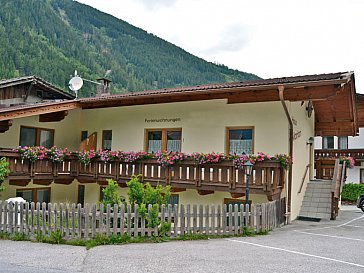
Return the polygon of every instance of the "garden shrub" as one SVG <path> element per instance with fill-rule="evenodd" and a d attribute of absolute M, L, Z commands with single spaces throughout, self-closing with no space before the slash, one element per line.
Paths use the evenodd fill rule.
<path fill-rule="evenodd" d="M 364 194 L 364 184 L 358 184 L 348 183 L 350 184 L 346 184 L 343 186 L 342 197 L 341 197 L 343 201 L 355 202 L 357 199 L 359 195 Z"/>
<path fill-rule="evenodd" d="M 4 186 L 3 188 L 2 184 L 7 176 L 10 172 L 9 168 L 9 164 L 6 159 L 7 158 L 3 157 L 1 158 L 0 159 L 0 192 L 4 190 Z"/>
<path fill-rule="evenodd" d="M 103 204 L 105 209 L 109 203 L 112 209 L 115 204 L 120 205 L 126 200 L 121 196 L 120 196 L 117 189 L 118 189 L 118 183 L 112 179 L 107 179 L 108 185 L 102 190 L 103 194 L 103 198 L 102 203 Z"/>
<path fill-rule="evenodd" d="M 140 205 L 138 210 L 139 214 L 147 220 L 147 226 L 150 228 L 155 228 L 161 224 L 158 218 L 159 207 L 164 204 L 167 205 L 170 195 L 170 186 L 164 187 L 160 185 L 153 187 L 148 183 L 144 184 L 139 181 L 138 176 L 133 176 L 129 182 L 127 182 L 128 190 L 128 195 L 130 203 L 133 207 L 136 204 Z M 149 216 L 148 213 L 148 204 L 152 205 Z M 162 232 L 165 233 L 166 227 L 164 225 Z"/>

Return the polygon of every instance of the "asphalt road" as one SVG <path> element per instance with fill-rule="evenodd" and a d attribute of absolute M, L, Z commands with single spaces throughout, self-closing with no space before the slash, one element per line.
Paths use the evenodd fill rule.
<path fill-rule="evenodd" d="M 135 244 L 116 246 L 100 246 L 87 251 L 82 247 L 43 244 L 26 242 L 0 241 L 0 272 L 101 272 L 181 272 L 185 273 L 212 272 L 267 272 L 271 273 L 276 272 L 364 272 L 364 215 L 359 209 L 341 211 L 337 221 L 311 222 L 296 221 L 292 224 L 276 230 L 265 236 L 261 236 L 245 238 L 213 239 L 206 241 L 172 242 L 156 244 Z"/>

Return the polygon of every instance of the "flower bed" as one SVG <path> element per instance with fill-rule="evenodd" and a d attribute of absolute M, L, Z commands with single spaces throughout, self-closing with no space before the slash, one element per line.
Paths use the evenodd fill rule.
<path fill-rule="evenodd" d="M 147 159 L 155 159 L 163 167 L 171 166 L 184 161 L 185 160 L 193 161 L 196 165 L 216 164 L 226 160 L 233 161 L 234 165 L 237 169 L 244 169 L 244 165 L 248 160 L 252 163 L 271 161 L 278 161 L 283 168 L 287 169 L 291 163 L 290 157 L 284 154 L 278 154 L 274 156 L 267 155 L 260 152 L 255 155 L 251 154 L 233 155 L 226 155 L 222 153 L 196 153 L 188 154 L 177 152 L 158 152 L 154 154 L 150 154 L 145 152 L 133 152 L 100 150 L 98 151 L 91 150 L 89 151 L 76 152 L 72 153 L 77 155 L 78 161 L 84 164 L 90 164 L 92 160 L 96 159 L 105 162 L 110 162 L 118 160 L 122 162 L 131 163 Z M 72 154 L 66 149 L 68 148 L 63 149 L 55 147 L 48 149 L 44 147 L 22 147 L 18 146 L 15 150 L 20 153 L 21 158 L 33 162 L 38 160 L 49 159 L 55 162 L 63 162 L 68 155 Z M 348 159 L 350 163 L 351 167 L 352 162 Z"/>

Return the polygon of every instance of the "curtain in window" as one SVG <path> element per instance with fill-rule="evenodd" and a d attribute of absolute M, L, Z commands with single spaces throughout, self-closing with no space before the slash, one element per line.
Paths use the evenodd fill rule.
<path fill-rule="evenodd" d="M 167 143 L 167 151 L 170 152 L 170 151 L 173 152 L 179 152 L 181 149 L 181 140 L 168 140 Z"/>
<path fill-rule="evenodd" d="M 328 137 L 323 137 L 323 149 L 334 149 L 334 137 L 330 137 L 332 136 Z"/>
<path fill-rule="evenodd" d="M 231 140 L 229 141 L 230 147 L 230 154 L 244 154 L 242 153 L 248 154 L 252 154 L 252 140 Z"/>
<path fill-rule="evenodd" d="M 45 130 L 41 130 L 40 133 L 40 146 L 43 146 L 47 148 L 51 148 L 53 145 L 53 136 L 52 131 Z"/>
<path fill-rule="evenodd" d="M 339 148 L 342 149 L 348 149 L 348 138 L 346 137 L 339 137 Z"/>
<path fill-rule="evenodd" d="M 148 153 L 154 153 L 158 151 L 161 151 L 162 147 L 162 140 L 149 140 L 148 143 Z"/>

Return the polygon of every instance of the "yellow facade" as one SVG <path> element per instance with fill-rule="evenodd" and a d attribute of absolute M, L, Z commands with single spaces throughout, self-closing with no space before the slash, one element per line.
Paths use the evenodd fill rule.
<path fill-rule="evenodd" d="M 170 103 L 162 104 L 92 109 L 88 110 L 71 110 L 65 119 L 59 122 L 39 123 L 39 116 L 19 119 L 15 119 L 9 131 L 0 135 L 0 146 L 11 148 L 19 145 L 20 125 L 55 129 L 55 135 L 54 144 L 59 147 L 66 147 L 72 150 L 77 150 L 80 142 L 81 131 L 97 132 L 98 140 L 98 148 L 101 148 L 102 130 L 112 130 L 112 150 L 137 151 L 144 150 L 145 140 L 145 129 L 158 128 L 182 128 L 182 152 L 188 153 L 197 152 L 225 152 L 226 134 L 226 127 L 243 126 L 254 126 L 254 153 L 261 152 L 271 155 L 289 153 L 289 130 L 287 118 L 280 102 L 269 102 L 238 104 L 227 104 L 226 99 L 205 101 Z M 310 145 L 306 145 L 307 139 L 314 135 L 314 117 L 307 118 L 305 106 L 298 102 L 293 103 L 287 102 L 290 114 L 294 121 L 294 131 L 295 135 L 293 161 L 292 220 L 298 215 L 304 192 L 298 194 L 305 168 L 311 162 L 310 155 Z M 231 198 L 230 194 L 222 192 L 201 196 L 194 190 L 189 190 L 180 193 L 180 203 L 207 204 L 222 204 L 225 198 Z M 74 181 L 71 185 L 61 185 L 51 184 L 51 202 L 77 202 L 78 182 Z M 92 203 L 99 200 L 100 186 L 94 183 L 86 185 L 85 196 L 85 203 Z M 16 188 L 22 187 L 9 185 L 5 182 L 6 191 L 1 193 L 0 200 L 15 196 Z M 257 202 L 267 202 L 266 196 L 252 195 L 252 201 Z M 31 183 L 27 187 L 40 187 Z M 125 188 L 120 191 L 126 196 Z M 161 123 L 153 121 L 162 119 Z"/>

